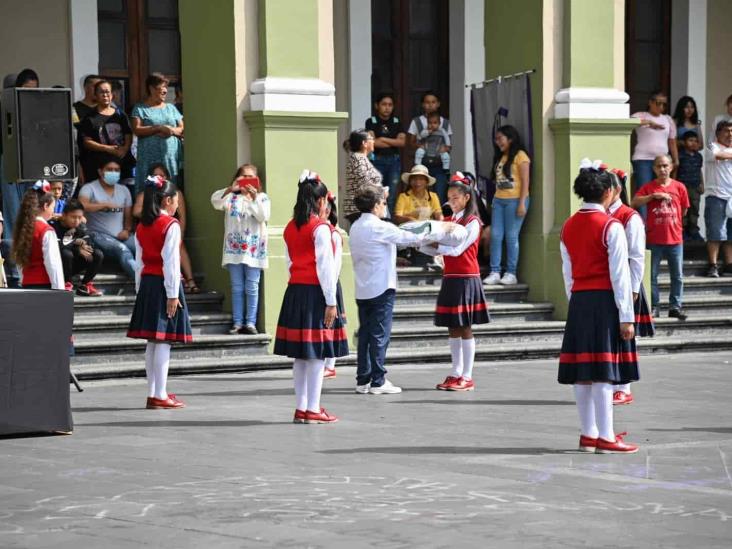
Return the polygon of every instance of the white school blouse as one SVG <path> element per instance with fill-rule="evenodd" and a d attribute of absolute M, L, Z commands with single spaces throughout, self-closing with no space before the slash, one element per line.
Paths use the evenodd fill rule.
<path fill-rule="evenodd" d="M 639 293 L 643 278 L 645 263 L 645 248 L 646 241 L 645 228 L 641 216 L 639 215 L 632 215 L 624 228 L 628 244 L 628 257 L 630 270 L 631 284 L 632 293 Z M 622 201 L 618 199 L 608 209 L 611 215 L 622 205 Z"/>

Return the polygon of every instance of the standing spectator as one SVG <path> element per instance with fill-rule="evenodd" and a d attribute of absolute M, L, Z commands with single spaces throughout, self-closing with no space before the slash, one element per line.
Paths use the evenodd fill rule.
<path fill-rule="evenodd" d="M 712 163 L 705 201 L 704 217 L 705 221 L 709 267 L 707 277 L 719 277 L 717 262 L 720 247 L 723 243 L 724 262 L 723 273 L 732 275 L 732 218 L 727 217 L 728 204 L 732 197 L 732 120 L 721 120 L 717 125 L 715 131 L 716 137 L 709 147 Z"/>
<path fill-rule="evenodd" d="M 99 178 L 83 186 L 79 194 L 79 199 L 86 212 L 88 229 L 91 234 L 94 247 L 100 249 L 106 257 L 113 258 L 117 261 L 127 276 L 134 280 L 136 269 L 134 239 L 132 235 L 132 200 L 129 190 L 124 186 L 119 184 L 121 167 L 118 158 L 108 157 L 100 162 L 98 173 Z"/>
<path fill-rule="evenodd" d="M 124 104 L 124 97 L 123 95 L 124 89 L 120 80 L 115 79 L 110 81 L 111 82 L 112 98 L 112 106 L 120 113 L 125 113 Z"/>
<path fill-rule="evenodd" d="M 410 146 L 413 150 L 418 147 L 417 140 L 426 138 L 429 134 L 427 117 L 433 113 L 440 114 L 440 108 L 441 104 L 438 95 L 433 91 L 428 91 L 422 94 L 421 103 L 423 114 L 412 119 L 408 131 L 410 135 Z M 437 179 L 436 190 L 442 204 L 446 201 L 447 185 L 448 174 L 439 163 L 432 166 L 428 166 L 430 174 Z M 452 128 L 448 119 L 440 116 L 439 126 L 450 140 L 453 133 Z M 442 145 L 439 150 L 440 155 L 442 152 L 450 153 L 451 147 L 448 140 L 448 144 Z"/>
<path fill-rule="evenodd" d="M 134 106 L 131 115 L 133 132 L 138 137 L 137 154 L 136 187 L 137 192 L 142 191 L 150 164 L 159 162 L 164 164 L 171 177 L 172 183 L 177 183 L 182 155 L 182 140 L 184 133 L 183 117 L 175 106 L 166 102 L 169 80 L 163 75 L 159 73 L 153 73 L 146 78 L 147 97 L 145 101 Z"/>
<path fill-rule="evenodd" d="M 349 154 L 345 170 L 346 184 L 346 191 L 343 203 L 344 216 L 352 223 L 358 218 L 360 214 L 353 201 L 355 195 L 359 189 L 368 184 L 382 184 L 382 175 L 369 160 L 368 156 L 374 149 L 375 137 L 369 132 L 362 129 L 351 132 L 348 139 L 344 141 L 343 146 Z"/>
<path fill-rule="evenodd" d="M 635 208 L 648 205 L 648 213 L 646 225 L 647 239 L 647 248 L 651 250 L 651 274 L 652 304 L 654 316 L 658 317 L 660 304 L 658 281 L 658 277 L 661 260 L 665 258 L 669 267 L 671 282 L 668 316 L 686 321 L 687 315 L 682 309 L 683 293 L 683 237 L 682 232 L 683 218 L 689 206 L 688 194 L 683 184 L 671 178 L 673 166 L 669 155 L 661 155 L 655 159 L 653 168 L 657 178 L 637 190 L 631 205 Z"/>
<path fill-rule="evenodd" d="M 16 88 L 39 88 L 39 78 L 37 73 L 33 69 L 27 68 L 22 70 L 18 74 L 16 78 L 15 85 Z"/>
<path fill-rule="evenodd" d="M 697 133 L 699 144 L 699 149 L 703 148 L 703 136 L 702 127 L 696 102 L 691 96 L 682 96 L 678 101 L 674 110 L 673 119 L 677 129 L 677 143 L 683 140 L 684 135 L 691 131 Z"/>
<path fill-rule="evenodd" d="M 485 280 L 485 284 L 496 284 L 511 285 L 517 283 L 517 267 L 519 255 L 519 234 L 529 207 L 530 159 L 524 149 L 518 132 L 514 126 L 506 125 L 496 129 L 494 153 L 494 165 L 492 170 L 496 183 L 496 190 L 492 206 L 490 256 L 490 273 Z M 504 239 L 506 244 L 506 270 L 501 278 L 502 251 Z"/>
<path fill-rule="evenodd" d="M 441 119 L 440 114 L 434 112 L 427 115 L 427 128 L 421 132 L 417 139 L 417 148 L 414 161 L 415 165 L 422 164 L 429 167 L 440 165 L 444 171 L 449 171 L 450 167 L 450 153 L 445 149 L 451 145 L 450 138 L 445 129 L 440 125 Z"/>
<path fill-rule="evenodd" d="M 393 212 L 398 189 L 399 178 L 401 171 L 400 150 L 405 146 L 406 136 L 399 118 L 393 115 L 394 105 L 394 95 L 385 91 L 377 95 L 374 105 L 375 115 L 366 120 L 365 128 L 374 135 L 373 163 L 382 175 L 382 184 L 390 189 L 388 201 L 390 212 Z"/>
<path fill-rule="evenodd" d="M 85 179 L 85 173 L 84 166 L 89 151 L 84 147 L 82 135 L 80 131 L 81 125 L 85 120 L 89 116 L 96 112 L 96 100 L 94 91 L 96 83 L 102 79 L 98 75 L 88 74 L 83 81 L 84 95 L 82 99 L 73 103 L 73 111 L 72 115 L 75 129 L 77 130 L 77 137 L 76 141 L 78 162 L 81 168 L 79 171 L 80 175 L 80 180 L 82 183 L 91 181 L 96 179 L 96 167 L 91 171 L 89 179 Z"/>
<path fill-rule="evenodd" d="M 712 126 L 712 129 L 715 133 L 710 135 L 709 142 L 711 143 L 716 140 L 716 129 L 717 129 L 719 123 L 723 121 L 732 121 L 732 95 L 727 97 L 725 104 L 726 109 L 725 113 L 715 116 Z"/>
<path fill-rule="evenodd" d="M 132 131 L 127 116 L 116 109 L 112 102 L 112 87 L 110 82 L 106 80 L 98 80 L 94 87 L 94 95 L 96 106 L 93 111 L 81 122 L 79 130 L 83 149 L 86 151 L 81 162 L 85 181 L 93 181 L 96 177 L 97 167 L 102 157 L 110 155 L 117 158 L 121 168 L 121 183 L 129 187 L 133 185 L 133 168 L 135 164 L 135 160 L 130 151 L 132 140 Z"/>
<path fill-rule="evenodd" d="M 1 210 L 0 213 L 0 288 L 4 288 L 7 287 L 7 279 L 5 274 L 4 265 L 3 254 L 8 252 L 5 252 L 5 243 L 2 239 L 3 225 L 3 218 Z"/>
<path fill-rule="evenodd" d="M 689 198 L 690 206 L 684 218 L 684 240 L 703 240 L 699 232 L 698 224 L 700 200 L 701 196 L 704 192 L 703 156 L 699 153 L 701 134 L 697 135 L 692 129 L 684 133 L 681 142 L 682 146 L 679 152 L 679 164 L 677 172 L 677 179 L 685 185 Z"/>
<path fill-rule="evenodd" d="M 640 189 L 643 185 L 654 179 L 654 159 L 661 155 L 670 154 L 673 164 L 672 168 L 678 165 L 678 156 L 676 139 L 677 135 L 676 125 L 671 117 L 663 113 L 668 103 L 667 95 L 660 91 L 655 91 L 650 95 L 648 103 L 648 110 L 635 113 L 630 117 L 640 119 L 640 124 L 635 130 L 637 141 L 632 157 L 632 161 L 636 191 Z M 645 208 L 641 208 L 641 214 L 645 219 Z"/>

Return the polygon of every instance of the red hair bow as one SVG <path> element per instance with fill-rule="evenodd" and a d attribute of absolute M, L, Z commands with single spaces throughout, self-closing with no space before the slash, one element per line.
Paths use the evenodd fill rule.
<path fill-rule="evenodd" d="M 47 193 L 51 191 L 51 187 L 49 182 L 46 180 L 37 180 L 33 186 L 32 189 L 38 192 L 45 193 Z"/>
<path fill-rule="evenodd" d="M 328 202 L 335 202 L 336 198 L 336 196 L 330 191 L 329 190 L 326 196 Z"/>

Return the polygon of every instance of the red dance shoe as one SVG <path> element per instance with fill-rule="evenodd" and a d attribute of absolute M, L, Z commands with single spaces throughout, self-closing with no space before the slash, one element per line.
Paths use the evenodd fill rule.
<path fill-rule="evenodd" d="M 629 393 L 625 393 L 622 391 L 616 391 L 613 395 L 613 405 L 625 405 L 629 404 L 633 402 L 633 395 Z"/>
<path fill-rule="evenodd" d="M 169 395 L 167 399 L 160 399 L 148 397 L 148 400 L 146 406 L 147 409 L 169 409 L 182 408 L 186 406 L 182 401 L 175 400 Z"/>
<path fill-rule="evenodd" d="M 330 414 L 322 407 L 319 412 L 306 411 L 304 421 L 307 424 L 315 424 L 330 423 L 334 423 L 338 421 L 338 417 Z"/>
<path fill-rule="evenodd" d="M 69 282 L 65 282 L 65 291 L 73 291 L 74 287 L 72 283 L 73 282 L 67 281 Z"/>
<path fill-rule="evenodd" d="M 335 378 L 336 376 L 336 372 L 335 368 L 324 368 L 323 377 L 324 379 L 331 378 Z"/>
<path fill-rule="evenodd" d="M 450 387 L 457 382 L 460 378 L 452 376 L 448 376 L 442 383 L 436 385 L 436 389 L 441 390 L 449 390 Z"/>
<path fill-rule="evenodd" d="M 598 438 L 592 438 L 582 435 L 581 434 L 579 442 L 579 452 L 595 452 L 597 447 Z"/>
<path fill-rule="evenodd" d="M 449 391 L 474 391 L 474 383 L 472 379 L 467 379 L 460 377 L 452 384 L 446 389 Z"/>
<path fill-rule="evenodd" d="M 596 453 L 605 454 L 617 453 L 618 454 L 627 454 L 636 453 L 639 449 L 637 445 L 626 443 L 623 441 L 623 437 L 628 433 L 624 432 L 616 435 L 616 439 L 613 443 L 602 438 L 598 438 L 597 441 Z"/>
<path fill-rule="evenodd" d="M 176 394 L 170 393 L 168 393 L 168 398 L 176 402 L 183 404 L 183 402 L 178 399 L 177 398 Z"/>
<path fill-rule="evenodd" d="M 306 411 L 296 409 L 294 415 L 293 419 L 293 423 L 302 424 L 306 423 Z"/>

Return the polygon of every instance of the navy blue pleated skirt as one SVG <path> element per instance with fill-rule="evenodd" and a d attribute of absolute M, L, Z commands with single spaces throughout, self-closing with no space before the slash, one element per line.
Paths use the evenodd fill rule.
<path fill-rule="evenodd" d="M 182 284 L 179 289 L 179 300 L 181 306 L 172 318 L 167 317 L 167 297 L 164 286 L 164 280 L 162 276 L 150 275 L 142 275 L 141 280 L 128 330 L 127 337 L 157 342 L 174 343 L 192 343 L 192 333 L 189 315 Z"/>
<path fill-rule="evenodd" d="M 468 327 L 478 324 L 484 324 L 490 322 L 487 304 L 480 276 L 460 277 L 448 277 L 443 277 L 435 312 L 434 322 L 435 326 L 452 327 Z"/>
<path fill-rule="evenodd" d="M 332 328 L 328 329 L 324 328 L 325 299 L 320 285 L 290 284 L 286 289 L 277 325 L 274 354 L 292 358 L 309 359 L 320 359 L 347 356 L 349 351 L 341 298 L 340 307 L 337 302 L 338 313 Z"/>
<path fill-rule="evenodd" d="M 634 302 L 634 306 L 636 330 L 636 335 L 642 337 L 653 337 L 655 334 L 655 325 L 653 319 L 651 310 L 643 285 L 641 285 L 638 299 Z"/>
<path fill-rule="evenodd" d="M 559 384 L 573 384 L 579 381 L 595 382 L 607 382 L 615 384 L 622 384 L 637 381 L 639 376 L 635 339 L 627 341 L 621 339 L 620 334 L 618 310 L 611 290 L 576 291 L 571 295 L 567 320 L 562 345 L 559 365 L 558 380 Z"/>
<path fill-rule="evenodd" d="M 343 326 L 347 325 L 347 321 L 343 296 L 342 287 L 339 279 L 337 282 L 336 297 L 337 306 L 339 318 L 341 318 Z"/>

